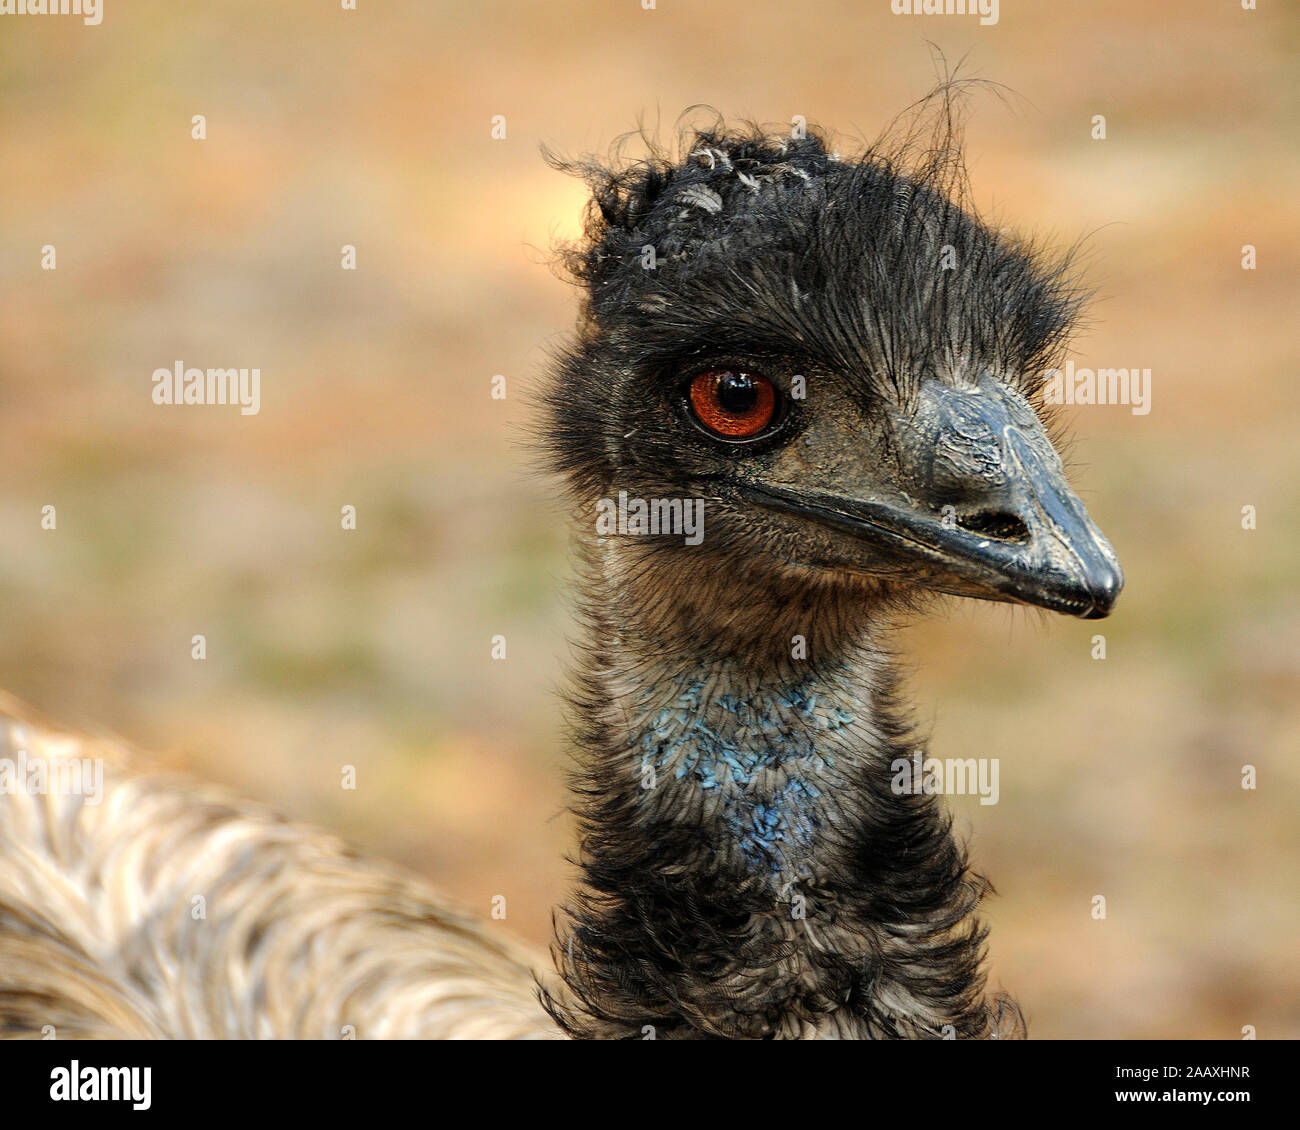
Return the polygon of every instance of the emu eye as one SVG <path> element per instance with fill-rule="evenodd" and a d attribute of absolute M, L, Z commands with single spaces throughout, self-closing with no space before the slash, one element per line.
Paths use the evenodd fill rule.
<path fill-rule="evenodd" d="M 696 418 L 707 430 L 720 437 L 731 439 L 743 439 L 755 436 L 769 427 L 776 415 L 777 397 L 773 383 L 763 376 L 730 370 L 714 370 L 697 375 L 691 382 L 689 393 L 690 404 Z"/>

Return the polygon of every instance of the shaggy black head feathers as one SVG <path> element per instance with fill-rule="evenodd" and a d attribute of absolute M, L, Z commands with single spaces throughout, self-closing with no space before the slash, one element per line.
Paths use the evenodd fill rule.
<path fill-rule="evenodd" d="M 674 154 L 640 134 L 648 155 L 636 160 L 551 162 L 587 180 L 592 192 L 581 242 L 560 252 L 563 266 L 586 290 L 584 327 L 552 390 L 552 427 L 547 441 L 559 465 L 585 485 L 607 484 L 612 467 L 596 434 L 600 419 L 573 420 L 570 403 L 619 399 L 619 383 L 648 380 L 705 356 L 778 357 L 799 371 L 833 370 L 875 396 L 904 402 L 927 376 L 960 383 L 985 369 L 1033 398 L 1075 318 L 1082 298 L 1068 266 L 982 224 L 962 202 L 967 192 L 950 102 L 920 143 L 915 130 L 850 157 L 838 155 L 815 129 L 796 138 L 721 124 L 685 131 Z"/>

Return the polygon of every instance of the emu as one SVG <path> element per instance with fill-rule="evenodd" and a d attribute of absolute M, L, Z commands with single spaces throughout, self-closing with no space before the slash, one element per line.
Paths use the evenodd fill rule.
<path fill-rule="evenodd" d="M 644 159 L 569 164 L 592 188 L 583 238 L 563 258 L 586 292 L 578 336 L 556 360 L 540 432 L 573 504 L 581 630 L 569 699 L 580 841 L 578 890 L 557 916 L 552 968 L 398 870 L 354 854 L 334 838 L 211 788 L 155 773 L 112 743 L 65 734 L 1 703 L 0 759 L 100 759 L 107 768 L 98 805 L 65 791 L 17 788 L 0 797 L 0 1033 L 18 1035 L 203 1037 L 1006 1038 L 1024 1034 L 1019 1007 L 985 988 L 980 902 L 989 885 L 972 870 L 936 795 L 891 784 L 923 743 L 909 725 L 887 639 L 891 626 L 939 593 L 1016 603 L 1092 619 L 1109 614 L 1124 582 L 1116 556 L 1067 483 L 1042 398 L 1043 375 L 1057 362 L 1082 299 L 1068 265 L 989 228 L 965 205 L 958 145 L 945 125 L 936 144 L 880 143 L 843 160 L 816 130 L 798 139 L 721 124 L 687 133 L 679 153 L 652 146 Z M 703 537 L 596 524 L 615 499 L 702 504 Z"/>

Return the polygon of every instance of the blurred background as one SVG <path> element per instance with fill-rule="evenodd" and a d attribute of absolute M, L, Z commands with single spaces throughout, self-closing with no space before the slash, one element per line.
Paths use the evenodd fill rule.
<path fill-rule="evenodd" d="M 974 98 L 967 137 L 974 202 L 986 216 L 1065 245 L 1083 237 L 1098 299 L 1070 354 L 1078 366 L 1150 367 L 1153 408 L 1073 407 L 1075 482 L 1125 564 L 1129 585 L 1115 616 L 1101 626 L 966 602 L 903 633 L 919 718 L 933 730 L 933 755 L 1000 758 L 1000 803 L 955 803 L 979 869 L 993 877 L 991 980 L 1015 992 L 1037 1037 L 1300 1036 L 1297 896 L 1300 660 L 1297 371 L 1297 14 L 1279 4 L 1004 1 L 995 27 L 968 17 L 892 16 L 888 0 L 615 3 L 339 4 L 335 0 L 172 4 L 107 0 L 99 28 L 69 16 L 0 18 L 0 685 L 65 723 L 118 732 L 161 762 L 224 783 L 415 869 L 479 912 L 504 893 L 510 930 L 542 944 L 570 879 L 558 708 L 568 626 L 564 516 L 525 445 L 529 390 L 573 322 L 577 294 L 549 270 L 548 248 L 576 232 L 583 188 L 545 167 L 537 150 L 600 151 L 643 118 L 666 128 L 692 103 L 787 126 L 794 115 L 867 139 L 935 84 L 934 50 L 1016 93 Z M 262 369 L 261 412 L 154 406 L 150 374 L 176 362 Z M 57 533 L 39 529 L 42 506 L 57 506 Z M 357 507 L 357 531 L 340 530 L 341 506 Z M 342 245 L 356 246 L 357 271 L 340 270 Z M 342 765 L 357 766 L 357 790 L 340 789 Z M 191 660 L 192 635 L 207 636 L 207 660 Z M 495 634 L 507 636 L 508 660 L 490 660 Z M 1092 115 L 1106 115 L 1107 140 L 1092 140 Z M 193 115 L 207 116 L 207 140 L 191 139 Z M 1244 244 L 1257 247 L 1257 270 L 1241 269 Z M 1240 788 L 1245 764 L 1257 767 L 1259 788 Z M 57 270 L 40 269 L 45 244 L 57 248 Z M 1108 900 L 1106 921 L 1090 917 L 1095 894 Z"/>

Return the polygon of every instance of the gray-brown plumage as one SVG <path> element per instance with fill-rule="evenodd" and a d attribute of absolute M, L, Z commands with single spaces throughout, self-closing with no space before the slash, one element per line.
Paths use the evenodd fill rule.
<path fill-rule="evenodd" d="M 57 1038 L 532 1038 L 556 1035 L 535 1001 L 532 971 L 538 957 L 481 921 L 450 907 L 445 897 L 395 867 L 360 857 L 324 831 L 286 821 L 265 809 L 198 782 L 149 771 L 118 746 L 29 722 L 13 700 L 0 700 L 0 757 L 18 765 L 72 766 L 79 775 L 83 759 L 103 764 L 101 796 L 27 791 L 0 796 L 0 1035 L 37 1037 L 52 1029 Z"/>
<path fill-rule="evenodd" d="M 793 139 L 719 127 L 688 136 L 683 151 L 625 164 L 578 166 L 594 190 L 585 236 L 566 261 L 587 292 L 582 322 L 547 392 L 544 440 L 571 493 L 578 547 L 582 636 L 570 697 L 581 882 L 557 921 L 555 968 L 534 1000 L 529 956 L 450 910 L 418 882 L 349 854 L 331 838 L 204 789 L 133 770 L 114 753 L 105 803 L 93 810 L 70 797 L 0 797 L 0 1030 L 177 1035 L 464 1035 L 695 1038 L 1007 1037 L 1024 1031 L 1015 1003 L 985 993 L 978 905 L 988 885 L 971 871 L 936 796 L 898 788 L 897 773 L 923 741 L 909 728 L 886 638 L 899 617 L 936 592 L 1020 602 L 1088 618 L 1107 615 L 1123 584 L 1116 557 L 1068 486 L 1041 407 L 1042 372 L 1059 354 L 1078 302 L 1064 269 L 986 227 L 960 205 L 960 167 L 949 135 L 926 147 L 880 147 L 843 161 L 815 134 Z M 667 528 L 600 524 L 617 498 L 656 507 Z M 11 722 L 5 742 L 48 749 L 53 738 Z M 686 513 L 703 516 L 698 539 L 682 526 Z"/>

